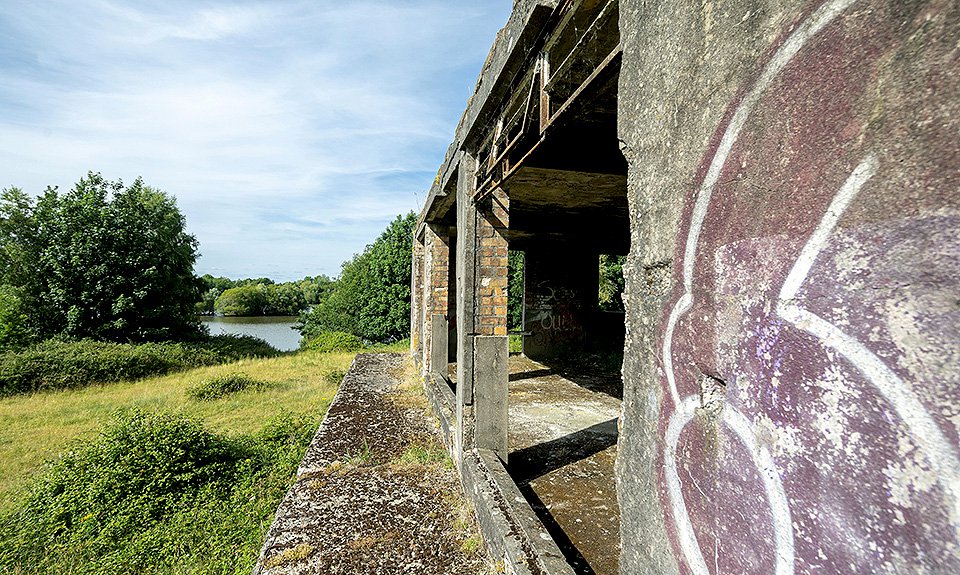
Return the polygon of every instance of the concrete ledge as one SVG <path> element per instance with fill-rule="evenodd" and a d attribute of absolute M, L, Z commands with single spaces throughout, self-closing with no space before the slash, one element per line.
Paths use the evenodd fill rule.
<path fill-rule="evenodd" d="M 384 574 L 417 573 L 423 575 L 470 575 L 487 570 L 488 557 L 463 550 L 461 531 L 450 527 L 456 512 L 446 494 L 457 494 L 459 479 L 454 468 L 403 463 L 400 459 L 408 448 L 423 446 L 425 441 L 437 448 L 433 421 L 424 412 L 423 403 L 406 401 L 405 377 L 410 366 L 400 354 L 359 354 L 349 369 L 298 471 L 296 480 L 278 508 L 264 543 L 253 575 L 294 575 L 376 573 Z"/>
<path fill-rule="evenodd" d="M 452 390 L 443 377 L 435 372 L 424 377 L 424 390 L 433 410 L 439 421 L 440 429 L 443 441 L 448 450 L 453 449 L 455 439 L 454 435 L 455 427 L 455 396 Z"/>
<path fill-rule="evenodd" d="M 463 454 L 460 470 L 465 492 L 473 504 L 484 541 L 492 558 L 501 562 L 507 573 L 515 575 L 574 575 L 574 571 L 566 561 L 558 547 L 518 489 L 495 454 L 486 450 L 476 450 Z"/>

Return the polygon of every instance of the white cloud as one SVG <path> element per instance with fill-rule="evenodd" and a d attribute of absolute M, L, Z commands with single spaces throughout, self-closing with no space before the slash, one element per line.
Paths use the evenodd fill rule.
<path fill-rule="evenodd" d="M 69 186 L 90 169 L 127 182 L 141 174 L 147 183 L 176 195 L 204 254 L 197 271 L 219 270 L 226 275 L 274 275 L 282 279 L 305 273 L 338 273 L 339 263 L 371 242 L 395 214 L 417 208 L 444 153 L 496 30 L 507 20 L 512 1 L 360 1 L 217 2 L 200 4 L 192 2 L 8 2 L 0 10 L 0 181 L 36 193 L 48 184 Z"/>

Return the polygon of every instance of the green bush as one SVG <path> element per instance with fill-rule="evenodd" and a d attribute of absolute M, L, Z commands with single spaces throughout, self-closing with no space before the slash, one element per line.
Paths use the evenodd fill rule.
<path fill-rule="evenodd" d="M 349 333 L 334 331 L 322 332 L 308 340 L 303 341 L 301 347 L 307 349 L 323 352 L 347 352 L 358 351 L 364 347 L 363 341 L 358 337 Z"/>
<path fill-rule="evenodd" d="M 362 252 L 343 264 L 340 276 L 333 285 L 328 295 L 300 317 L 298 328 L 305 339 L 310 340 L 326 331 L 339 331 L 352 333 L 370 342 L 392 342 L 407 336 L 410 331 L 411 271 L 413 236 L 417 216 L 412 211 L 404 216 L 397 216 L 380 236 Z"/>
<path fill-rule="evenodd" d="M 246 335 L 222 334 L 215 336 L 210 336 L 197 342 L 189 344 L 193 348 L 211 351 L 221 360 L 216 363 L 223 363 L 245 358 L 262 357 L 275 357 L 283 354 L 261 338 Z"/>
<path fill-rule="evenodd" d="M 107 573 L 181 572 L 250 573 L 270 519 L 286 489 L 318 422 L 285 414 L 271 421 L 257 434 L 232 438 L 211 433 L 195 420 L 172 414 L 149 414 L 135 410 L 117 415 L 94 440 L 77 444 L 53 463 L 36 480 L 22 503 L 0 517 L 0 571 L 20 573 Z"/>
<path fill-rule="evenodd" d="M 245 357 L 269 357 L 279 355 L 278 351 L 261 340 L 248 336 L 223 335 L 210 337 L 192 342 L 176 343 L 121 344 L 88 340 L 74 341 L 49 340 L 20 351 L 0 352 L 0 395 L 82 387 L 93 384 L 137 379 L 202 366 L 229 362 Z"/>
<path fill-rule="evenodd" d="M 260 390 L 268 386 L 267 382 L 253 378 L 243 373 L 233 373 L 216 376 L 203 381 L 187 389 L 187 395 L 194 399 L 203 401 L 219 399 L 228 395 L 242 391 L 249 388 Z"/>

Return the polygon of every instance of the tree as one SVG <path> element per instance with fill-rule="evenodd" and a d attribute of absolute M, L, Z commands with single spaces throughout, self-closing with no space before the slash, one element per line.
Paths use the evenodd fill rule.
<path fill-rule="evenodd" d="M 192 274 L 198 247 L 195 237 L 185 232 L 185 220 L 173 198 L 144 184 L 140 178 L 125 188 L 121 181 L 111 182 L 92 172 L 64 194 L 50 187 L 35 201 L 15 187 L 0 193 L 0 281 L 16 287 L 29 314 L 28 328 L 41 337 L 62 336 L 120 341 L 181 339 L 202 333 L 193 304 L 199 300 L 202 283 Z"/>
<path fill-rule="evenodd" d="M 307 340 L 325 331 L 341 331 L 351 333 L 367 340 L 381 342 L 401 339 L 409 333 L 410 291 L 413 228 L 416 222 L 416 215 L 412 211 L 404 216 L 397 216 L 382 234 L 360 254 L 343 264 L 341 275 L 327 297 L 314 306 L 310 313 L 301 315 L 300 328 Z"/>
<path fill-rule="evenodd" d="M 261 284 L 247 284 L 228 289 L 217 297 L 214 308 L 215 313 L 226 316 L 251 316 L 264 315 L 268 306 L 268 294 L 267 287 Z"/>
<path fill-rule="evenodd" d="M 307 305 L 315 305 L 327 297 L 332 290 L 335 282 L 324 274 L 316 277 L 306 277 L 298 283 L 304 296 Z"/>
<path fill-rule="evenodd" d="M 266 290 L 267 302 L 266 313 L 269 315 L 297 315 L 305 308 L 307 304 L 301 287 L 295 283 L 289 282 L 287 283 L 269 285 Z"/>
<path fill-rule="evenodd" d="M 30 343 L 36 338 L 29 326 L 29 317 L 28 312 L 23 303 L 18 290 L 11 285 L 0 285 L 0 349 L 19 348 Z"/>
<path fill-rule="evenodd" d="M 508 253 L 508 297 L 507 302 L 508 328 L 511 330 L 522 330 L 524 301 L 524 252 L 511 250 Z"/>

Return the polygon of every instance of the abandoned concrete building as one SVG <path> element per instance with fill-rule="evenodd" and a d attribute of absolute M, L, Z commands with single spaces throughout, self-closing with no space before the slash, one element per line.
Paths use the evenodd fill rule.
<path fill-rule="evenodd" d="M 419 219 L 414 250 L 411 352 L 422 369 L 426 387 L 493 555 L 512 573 L 690 573 L 694 574 L 893 573 L 960 573 L 960 30 L 960 3 L 955 1 L 841 0 L 663 0 L 519 0 L 492 48 Z M 623 313 L 598 308 L 598 257 L 625 255 Z M 522 341 L 522 353 L 509 353 L 508 303 L 522 297 L 523 319 L 512 335 Z M 508 252 L 523 252 L 523 293 L 508 293 Z M 616 356 L 614 369 L 590 358 Z"/>

